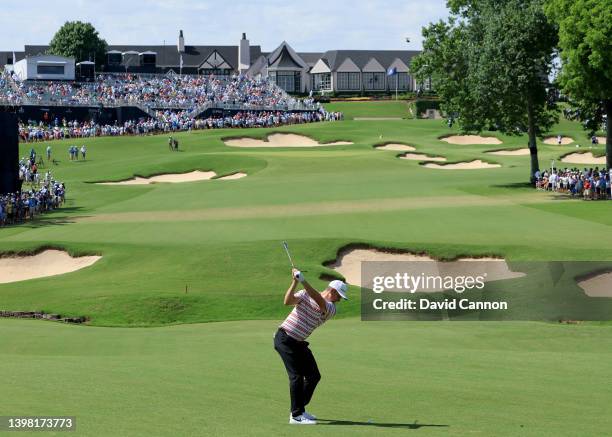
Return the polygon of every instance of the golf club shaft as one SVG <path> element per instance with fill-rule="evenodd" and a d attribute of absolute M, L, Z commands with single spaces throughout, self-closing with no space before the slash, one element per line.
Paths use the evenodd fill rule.
<path fill-rule="evenodd" d="M 283 242 L 283 246 L 285 250 L 290 261 L 292 267 L 295 268 L 295 266 L 294 264 L 288 248 L 288 246 L 286 242 Z"/>

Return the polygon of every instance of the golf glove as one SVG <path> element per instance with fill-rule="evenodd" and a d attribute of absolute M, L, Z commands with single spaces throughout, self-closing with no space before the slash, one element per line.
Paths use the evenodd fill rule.
<path fill-rule="evenodd" d="M 304 282 L 305 279 L 301 271 L 297 271 L 296 273 L 295 271 L 294 277 L 297 281 L 301 283 Z"/>

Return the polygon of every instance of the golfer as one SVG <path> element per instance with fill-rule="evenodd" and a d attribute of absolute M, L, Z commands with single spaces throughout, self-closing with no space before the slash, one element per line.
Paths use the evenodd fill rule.
<path fill-rule="evenodd" d="M 326 289 L 320 293 L 307 282 L 301 272 L 294 268 L 292 272 L 292 282 L 284 297 L 284 304 L 295 306 L 291 312 L 280 326 L 274 337 L 274 347 L 281 357 L 288 373 L 291 402 L 291 413 L 289 419 L 289 424 L 316 424 L 316 417 L 305 411 L 305 407 L 310 401 L 321 377 L 314 357 L 305 340 L 314 330 L 336 314 L 335 302 L 346 298 L 347 286 L 344 282 L 337 280 L 332 281 Z M 295 293 L 298 283 L 301 283 L 304 289 Z"/>

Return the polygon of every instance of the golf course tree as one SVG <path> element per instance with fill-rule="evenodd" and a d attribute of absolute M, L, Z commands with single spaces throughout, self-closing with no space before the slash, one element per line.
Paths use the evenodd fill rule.
<path fill-rule="evenodd" d="M 576 114 L 586 129 L 592 132 L 601 129 L 607 118 L 606 139 L 606 160 L 608 169 L 612 168 L 612 125 L 609 121 L 612 114 L 612 2 L 597 0 L 547 0 L 546 11 L 549 17 L 557 23 L 559 28 L 559 49 L 562 65 L 558 80 L 562 91 L 569 97 Z"/>
<path fill-rule="evenodd" d="M 72 22 L 66 22 L 55 34 L 50 43 L 49 54 L 74 58 L 76 62 L 85 61 L 94 61 L 99 66 L 104 62 L 107 45 L 106 41 L 99 36 L 98 32 L 91 23 L 86 23 L 78 21 Z"/>
<path fill-rule="evenodd" d="M 443 111 L 458 122 L 460 127 L 467 132 L 494 129 L 510 135 L 528 133 L 531 162 L 530 182 L 535 182 L 535 173 L 539 168 L 536 138 L 544 134 L 557 120 L 558 111 L 550 96 L 549 74 L 553 67 L 554 50 L 558 38 L 556 26 L 550 22 L 544 11 L 544 0 L 451 0 L 447 3 L 451 11 L 448 20 L 431 24 L 423 29 L 423 52 L 412 61 L 411 69 L 419 81 L 431 76 L 432 85 L 440 97 Z"/>

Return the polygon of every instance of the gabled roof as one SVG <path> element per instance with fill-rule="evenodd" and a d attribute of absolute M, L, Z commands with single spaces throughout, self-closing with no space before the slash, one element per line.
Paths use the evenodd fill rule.
<path fill-rule="evenodd" d="M 264 70 L 267 66 L 267 60 L 266 56 L 262 55 L 257 58 L 258 59 L 252 60 L 254 59 L 251 60 L 252 64 L 248 70 L 247 69 L 246 75 L 252 77 L 256 76 L 259 74 L 263 74 Z"/>
<path fill-rule="evenodd" d="M 225 59 L 217 50 L 213 50 L 213 52 L 200 64 L 199 68 L 212 69 L 230 69 L 235 68 L 228 63 Z"/>
<path fill-rule="evenodd" d="M 269 68 L 277 69 L 286 68 L 299 69 L 303 68 L 293 59 L 285 46 L 274 60 L 270 60 Z"/>
<path fill-rule="evenodd" d="M 289 68 L 300 69 L 307 68 L 308 64 L 294 51 L 286 41 L 283 41 L 279 47 L 268 56 L 268 64 L 269 68 Z"/>
<path fill-rule="evenodd" d="M 331 71 L 337 71 L 338 68 L 348 57 L 362 70 L 372 58 L 376 59 L 385 69 L 392 65 L 394 61 L 398 58 L 402 60 L 409 66 L 411 58 L 420 53 L 419 51 L 399 50 L 332 50 L 324 53 L 322 57 L 330 67 Z"/>
<path fill-rule="evenodd" d="M 297 53 L 304 61 L 308 66 L 313 67 L 317 62 L 323 55 L 323 53 L 317 52 L 300 52 L 298 53 Z"/>

